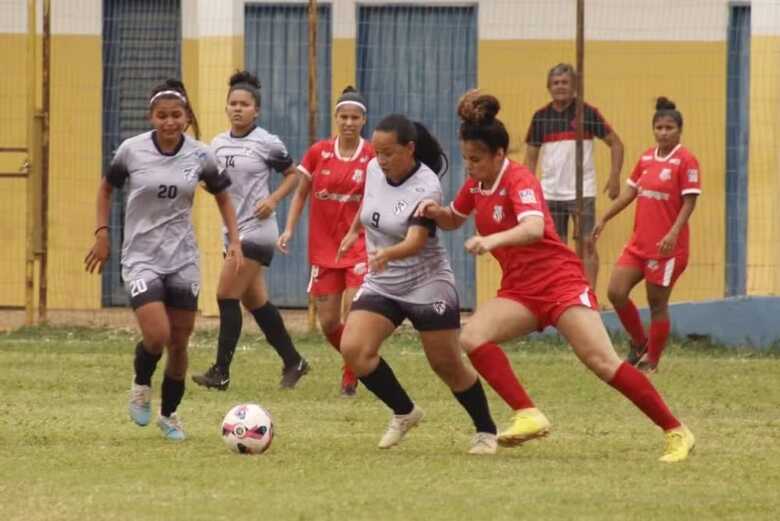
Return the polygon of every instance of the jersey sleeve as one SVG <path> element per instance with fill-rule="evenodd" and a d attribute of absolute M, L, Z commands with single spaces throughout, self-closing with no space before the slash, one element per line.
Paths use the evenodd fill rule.
<path fill-rule="evenodd" d="M 455 198 L 450 205 L 451 210 L 457 215 L 463 218 L 467 218 L 474 209 L 474 201 L 473 190 L 476 189 L 476 185 L 470 177 L 459 190 Z"/>
<path fill-rule="evenodd" d="M 306 177 L 311 178 L 313 174 L 316 170 L 321 156 L 321 151 L 322 147 L 321 142 L 315 144 L 309 148 L 298 166 L 298 168 Z"/>
<path fill-rule="evenodd" d="M 534 216 L 544 218 L 544 210 L 543 206 L 544 202 L 539 183 L 535 178 L 521 178 L 514 182 L 507 194 L 511 202 L 512 208 L 516 216 L 518 222 L 527 217 Z"/>
<path fill-rule="evenodd" d="M 594 136 L 600 139 L 603 139 L 612 132 L 611 128 L 598 110 L 594 107 L 585 104 L 584 111 L 584 128 L 585 132 Z"/>
<path fill-rule="evenodd" d="M 199 175 L 199 180 L 202 181 L 207 191 L 213 194 L 219 193 L 228 188 L 231 184 L 230 178 L 226 172 L 219 168 L 216 157 L 211 150 L 207 149 L 199 152 L 199 157 L 201 161 L 201 169 Z"/>
<path fill-rule="evenodd" d="M 680 172 L 680 182 L 681 195 L 699 195 L 701 192 L 701 176 L 698 162 L 696 158 L 690 155 L 681 165 Z"/>
<path fill-rule="evenodd" d="M 629 177 L 626 181 L 627 184 L 633 188 L 638 188 L 642 170 L 641 164 L 643 163 L 641 159 L 637 161 L 637 162 Z"/>
<path fill-rule="evenodd" d="M 544 131 L 542 118 L 538 110 L 534 115 L 529 126 L 525 140 L 526 144 L 536 147 L 541 147 L 544 140 Z"/>
<path fill-rule="evenodd" d="M 434 236 L 436 232 L 436 224 L 434 220 L 424 217 L 415 217 L 414 214 L 420 202 L 427 199 L 434 200 L 437 204 L 441 204 L 443 197 L 442 189 L 436 177 L 436 182 L 423 185 L 424 190 L 420 192 L 416 202 L 415 207 L 409 220 L 409 224 L 412 225 L 422 226 L 428 230 L 430 236 Z"/>
<path fill-rule="evenodd" d="M 112 159 L 108 168 L 104 175 L 109 184 L 118 189 L 122 187 L 129 176 L 129 170 L 127 162 L 128 158 L 128 146 L 125 140 L 118 148 Z"/>
<path fill-rule="evenodd" d="M 268 153 L 266 161 L 269 166 L 278 172 L 281 173 L 287 170 L 293 163 L 293 161 L 281 139 L 274 135 L 272 135 L 269 142 Z"/>

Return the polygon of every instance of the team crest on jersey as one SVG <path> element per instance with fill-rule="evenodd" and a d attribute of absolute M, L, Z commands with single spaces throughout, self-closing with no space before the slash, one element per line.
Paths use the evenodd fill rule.
<path fill-rule="evenodd" d="M 352 180 L 357 183 L 361 182 L 364 172 L 362 169 L 355 169 L 353 174 L 352 176 Z"/>
<path fill-rule="evenodd" d="M 401 199 L 394 204 L 393 210 L 396 215 L 400 215 L 407 207 L 409 203 L 405 200 Z"/>
<path fill-rule="evenodd" d="M 528 189 L 523 189 L 519 191 L 519 196 L 522 204 L 536 204 L 537 202 L 536 196 L 532 188 L 526 188 Z"/>
<path fill-rule="evenodd" d="M 660 181 L 669 181 L 671 178 L 671 169 L 665 168 L 660 172 L 659 177 Z"/>
<path fill-rule="evenodd" d="M 647 261 L 647 268 L 653 271 L 657 270 L 659 266 L 658 261 L 654 259 L 651 259 Z"/>
<path fill-rule="evenodd" d="M 191 284 L 191 291 L 193 296 L 196 297 L 197 297 L 199 293 L 200 287 L 199 283 L 196 282 Z"/>
<path fill-rule="evenodd" d="M 698 181 L 699 174 L 697 169 L 689 169 L 687 173 L 688 181 L 688 182 L 693 183 L 697 183 Z"/>
<path fill-rule="evenodd" d="M 190 167 L 183 170 L 183 175 L 186 181 L 191 182 L 196 180 L 197 174 L 195 173 L 195 169 L 194 167 Z"/>
<path fill-rule="evenodd" d="M 495 205 L 493 211 L 493 218 L 496 223 L 500 223 L 503 221 L 504 217 L 504 207 L 501 205 Z"/>
<path fill-rule="evenodd" d="M 435 301 L 432 305 L 434 312 L 438 314 L 439 315 L 443 315 L 446 311 L 447 305 L 445 304 L 447 303 L 442 300 L 437 300 L 439 301 Z"/>

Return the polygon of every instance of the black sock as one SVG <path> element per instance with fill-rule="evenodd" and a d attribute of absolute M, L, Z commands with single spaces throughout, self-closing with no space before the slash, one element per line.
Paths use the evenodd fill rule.
<path fill-rule="evenodd" d="M 134 362 L 135 378 L 134 380 L 136 384 L 149 386 L 151 383 L 151 378 L 162 355 L 163 354 L 152 354 L 145 349 L 143 342 L 139 342 L 136 346 Z"/>
<path fill-rule="evenodd" d="M 238 341 L 240 337 L 242 326 L 242 316 L 239 299 L 219 299 L 218 303 L 220 319 L 216 365 L 223 370 L 224 374 L 228 374 L 229 370 Z"/>
<path fill-rule="evenodd" d="M 359 378 L 364 385 L 391 409 L 397 415 L 409 414 L 413 410 L 414 405 L 410 398 L 397 379 L 389 365 L 380 357 L 378 366 L 373 372 L 365 376 Z"/>
<path fill-rule="evenodd" d="M 269 301 L 261 307 L 251 311 L 259 327 L 262 331 L 268 341 L 283 361 L 285 369 L 296 365 L 300 362 L 302 358 L 295 348 L 280 314 L 277 308 Z"/>
<path fill-rule="evenodd" d="M 163 379 L 161 393 L 161 415 L 168 417 L 175 411 L 180 403 L 184 393 L 185 387 L 185 382 L 182 380 L 176 380 L 172 379 L 166 374 Z"/>
<path fill-rule="evenodd" d="M 471 418 L 475 426 L 477 432 L 484 432 L 493 434 L 497 434 L 497 428 L 491 416 L 487 400 L 480 380 L 478 377 L 474 384 L 466 390 L 459 392 L 453 392 L 454 396 L 467 412 Z"/>

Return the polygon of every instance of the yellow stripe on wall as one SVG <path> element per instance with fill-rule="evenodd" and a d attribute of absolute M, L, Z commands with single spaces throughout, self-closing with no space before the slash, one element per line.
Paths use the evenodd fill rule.
<path fill-rule="evenodd" d="M 656 96 L 663 95 L 675 101 L 685 117 L 683 142 L 700 160 L 704 185 L 703 192 L 691 221 L 691 256 L 688 269 L 681 279 L 673 295 L 674 302 L 723 297 L 725 241 L 724 184 L 726 49 L 724 42 L 596 42 L 586 43 L 585 99 L 597 107 L 623 140 L 625 147 L 625 160 L 621 178 L 624 183 L 641 152 L 654 144 L 651 123 Z M 573 63 L 576 56 L 572 41 L 483 41 L 479 45 L 479 87 L 498 96 L 502 103 L 500 117 L 507 126 L 511 137 L 510 151 L 513 158 L 523 161 L 525 134 L 533 112 L 550 101 L 545 82 L 548 70 L 559 62 Z M 597 289 L 602 303 L 606 303 L 606 288 L 611 270 L 631 232 L 633 221 L 633 207 L 629 207 L 609 224 L 599 242 L 601 272 Z M 495 295 L 499 278 L 491 272 L 496 269 L 494 261 L 480 258 L 477 271 L 477 297 L 479 303 Z M 602 144 L 595 147 L 599 191 L 604 188 L 609 169 L 609 148 Z M 601 193 L 597 201 L 597 214 L 602 214 L 611 202 Z M 644 305 L 644 290 L 634 293 L 638 304 Z"/>

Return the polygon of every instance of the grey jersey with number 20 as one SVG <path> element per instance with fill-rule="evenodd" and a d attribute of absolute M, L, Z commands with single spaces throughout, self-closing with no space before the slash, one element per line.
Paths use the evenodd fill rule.
<path fill-rule="evenodd" d="M 413 214 L 420 202 L 425 199 L 431 199 L 441 204 L 442 192 L 440 181 L 434 172 L 424 164 L 420 164 L 416 171 L 395 187 L 383 173 L 376 159 L 372 159 L 367 165 L 366 184 L 360 218 L 366 233 L 366 244 L 369 255 L 378 249 L 390 247 L 403 241 L 410 226 L 417 224 L 425 225 L 431 232 L 424 247 L 416 255 L 388 262 L 386 269 L 380 272 L 370 272 L 365 279 L 364 287 L 387 297 L 415 304 L 426 304 L 442 299 L 437 282 L 446 282 L 455 287 L 454 276 L 450 266 L 446 251 L 435 232 L 435 225 L 430 221 L 414 218 Z"/>
<path fill-rule="evenodd" d="M 163 154 L 157 145 L 154 130 L 123 141 L 117 150 L 106 176 L 107 181 L 116 188 L 126 188 L 126 204 L 122 253 L 123 278 L 127 279 L 140 270 L 147 269 L 159 274 L 173 273 L 186 266 L 198 262 L 198 251 L 191 216 L 194 195 L 200 180 L 204 183 L 208 191 L 216 194 L 226 189 L 230 184 L 230 178 L 219 171 L 214 155 L 205 145 L 185 135 L 180 147 L 171 154 Z"/>

